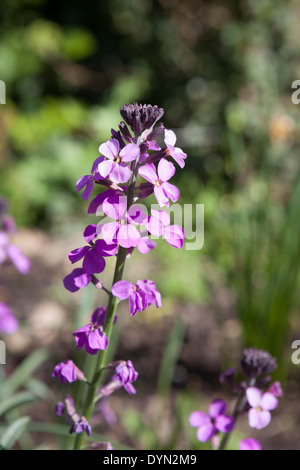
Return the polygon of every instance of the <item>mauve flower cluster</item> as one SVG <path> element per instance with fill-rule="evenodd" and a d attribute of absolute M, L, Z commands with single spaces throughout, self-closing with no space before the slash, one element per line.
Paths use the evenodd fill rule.
<path fill-rule="evenodd" d="M 183 169 L 187 155 L 180 148 L 176 147 L 176 134 L 171 130 L 165 129 L 162 123 L 156 123 L 163 116 L 164 110 L 155 106 L 134 104 L 122 106 L 120 113 L 124 121 L 120 122 L 118 131 L 111 129 L 111 138 L 99 146 L 99 155 L 91 166 L 91 173 L 83 176 L 76 183 L 77 192 L 82 191 L 82 197 L 85 201 L 89 200 L 95 188 L 105 187 L 103 191 L 92 198 L 88 208 L 88 213 L 103 216 L 98 224 L 89 224 L 83 232 L 84 244 L 70 251 L 69 259 L 72 264 L 82 263 L 63 279 L 65 288 L 72 293 L 92 283 L 99 289 L 104 289 L 108 294 L 121 300 L 128 299 L 130 312 L 132 316 L 154 304 L 158 308 L 162 305 L 161 296 L 154 281 L 148 279 L 132 281 L 116 279 L 109 292 L 103 285 L 98 276 L 104 271 L 108 258 L 118 257 L 121 252 L 125 259 L 130 257 L 135 248 L 144 255 L 157 246 L 150 236 L 161 237 L 171 246 L 181 249 L 185 235 L 183 229 L 178 225 L 172 225 L 170 215 L 163 210 L 152 209 L 150 215 L 143 201 L 154 193 L 159 208 L 168 207 L 179 199 L 180 193 L 178 188 L 170 182 L 176 171 L 175 163 Z M 73 333 L 78 351 L 83 349 L 92 356 L 108 347 L 108 338 L 105 332 L 106 324 L 106 308 L 100 306 L 93 314 L 88 324 L 82 326 Z M 109 368 L 115 367 L 115 373 L 109 382 L 99 390 L 98 397 L 106 397 L 122 386 L 130 394 L 136 393 L 132 383 L 137 379 L 138 375 L 130 361 L 119 361 L 108 365 Z M 62 383 L 85 380 L 84 375 L 70 359 L 55 366 L 52 377 L 58 377 Z M 90 433 L 90 429 L 78 419 L 71 429 L 77 433 L 84 431 Z M 69 398 L 67 404 L 73 411 Z M 161 145 L 156 141 L 160 137 Z"/>
<path fill-rule="evenodd" d="M 277 381 L 270 384 L 271 378 L 269 374 L 275 370 L 277 366 L 276 361 L 268 352 L 254 348 L 248 348 L 243 351 L 241 362 L 241 370 L 243 378 L 240 382 L 236 378 L 236 368 L 229 368 L 220 375 L 220 383 L 227 382 L 233 394 L 238 395 L 238 400 L 232 417 L 225 415 L 226 404 L 223 400 L 217 399 L 212 402 L 209 409 L 209 414 L 199 411 L 194 411 L 189 418 L 190 425 L 198 428 L 197 433 L 197 437 L 200 442 L 205 442 L 211 439 L 213 444 L 213 440 L 219 432 L 227 433 L 232 431 L 234 427 L 236 419 L 244 413 L 248 413 L 248 423 L 251 428 L 262 429 L 269 425 L 271 421 L 271 411 L 277 407 L 278 403 L 278 397 L 282 396 L 282 390 L 280 382 Z M 262 450 L 261 444 L 255 438 L 248 438 L 240 441 L 240 450 Z"/>
<path fill-rule="evenodd" d="M 10 242 L 10 236 L 17 231 L 14 218 L 6 213 L 8 205 L 4 199 L 0 198 L 0 265 L 10 260 L 21 274 L 27 274 L 30 268 L 30 261 L 22 252 L 20 248 Z M 3 302 L 0 302 L 0 333 L 13 334 L 18 328 L 18 322 L 14 314 L 11 310 L 8 305 Z"/>

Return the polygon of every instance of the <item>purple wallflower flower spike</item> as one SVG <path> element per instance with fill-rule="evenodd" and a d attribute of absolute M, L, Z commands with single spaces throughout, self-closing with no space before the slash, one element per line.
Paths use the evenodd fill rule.
<path fill-rule="evenodd" d="M 60 382 L 64 384 L 67 382 L 71 383 L 77 380 L 86 381 L 86 379 L 82 371 L 76 366 L 72 360 L 67 360 L 65 361 L 60 363 L 56 365 L 52 374 L 52 377 L 58 377 Z"/>
<path fill-rule="evenodd" d="M 240 450 L 262 450 L 262 447 L 260 443 L 256 439 L 252 438 L 247 438 L 243 440 L 241 440 L 239 446 Z"/>
<path fill-rule="evenodd" d="M 122 300 L 129 298 L 129 302 L 130 314 L 133 316 L 136 312 L 145 310 L 150 304 L 156 303 L 157 308 L 161 306 L 161 296 L 156 287 L 155 283 L 149 280 L 137 281 L 136 285 L 128 281 L 122 280 L 124 281 L 119 281 L 112 286 L 112 293 L 117 297 Z"/>
<path fill-rule="evenodd" d="M 8 306 L 4 303 L 0 301 L 0 333 L 13 334 L 18 328 L 18 322 L 15 316 Z"/>
<path fill-rule="evenodd" d="M 159 162 L 157 172 L 154 164 L 147 164 L 143 166 L 139 169 L 139 174 L 145 179 L 153 185 L 155 197 L 160 207 L 166 206 L 169 207 L 169 198 L 175 203 L 178 199 L 180 195 L 179 189 L 175 186 L 169 183 L 168 180 L 174 175 L 175 171 L 175 166 L 170 162 L 163 158 Z"/>
<path fill-rule="evenodd" d="M 174 159 L 182 169 L 185 165 L 184 159 L 185 160 L 187 156 L 180 148 L 174 146 L 176 142 L 176 134 L 171 130 L 169 130 L 165 129 L 165 138 L 164 140 L 167 147 L 167 155 L 169 155 L 174 158 Z"/>
<path fill-rule="evenodd" d="M 249 423 L 250 427 L 258 429 L 262 429 L 269 425 L 271 421 L 271 415 L 270 411 L 276 408 L 278 404 L 277 398 L 271 393 L 267 392 L 263 393 L 262 391 L 255 387 L 250 387 L 246 390 L 246 394 L 248 402 L 251 407 L 248 413 Z"/>
<path fill-rule="evenodd" d="M 191 426 L 198 428 L 197 433 L 197 439 L 201 442 L 205 442 L 209 440 L 219 431 L 224 433 L 229 432 L 233 429 L 234 425 L 234 418 L 225 414 L 227 403 L 220 399 L 215 399 L 210 405 L 208 414 L 201 411 L 196 411 L 191 414 L 189 420 Z"/>
<path fill-rule="evenodd" d="M 135 160 L 139 157 L 140 153 L 139 146 L 133 143 L 127 144 L 119 153 L 120 145 L 117 139 L 113 138 L 104 143 L 100 145 L 99 150 L 107 159 L 99 164 L 98 168 L 100 175 L 104 178 L 109 178 L 115 183 L 123 183 L 127 182 L 130 178 L 132 172 L 126 163 Z"/>

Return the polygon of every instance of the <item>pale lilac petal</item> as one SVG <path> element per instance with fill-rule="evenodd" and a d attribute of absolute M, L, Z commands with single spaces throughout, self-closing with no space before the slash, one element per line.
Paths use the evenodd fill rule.
<path fill-rule="evenodd" d="M 261 406 L 264 410 L 272 410 L 276 408 L 278 404 L 278 399 L 271 393 L 267 392 L 263 394 L 260 404 Z"/>
<path fill-rule="evenodd" d="M 123 162 L 130 162 L 137 159 L 138 158 L 140 154 L 140 150 L 139 146 L 133 143 L 129 143 L 122 149 L 119 155 L 121 158 Z"/>
<path fill-rule="evenodd" d="M 104 269 L 106 264 L 104 259 L 97 251 L 92 249 L 85 255 L 84 260 L 82 266 L 85 271 L 89 274 L 99 273 L 103 272 Z"/>
<path fill-rule="evenodd" d="M 117 236 L 120 225 L 120 224 L 116 222 L 113 222 L 105 224 L 101 227 L 101 233 L 103 238 L 107 244 L 110 244 L 117 243 Z"/>
<path fill-rule="evenodd" d="M 132 172 L 128 166 L 124 163 L 115 163 L 109 175 L 110 179 L 115 183 L 124 183 L 128 181 L 130 179 Z"/>
<path fill-rule="evenodd" d="M 198 428 L 197 433 L 197 439 L 201 442 L 206 442 L 211 439 L 216 432 L 216 428 L 215 427 L 212 423 L 208 423 L 207 425 L 202 426 Z"/>
<path fill-rule="evenodd" d="M 270 424 L 271 420 L 271 414 L 269 411 L 265 410 L 258 412 L 258 416 L 259 420 L 257 425 L 256 428 L 258 429 L 262 429 L 266 427 Z"/>
<path fill-rule="evenodd" d="M 163 158 L 159 161 L 158 168 L 158 176 L 161 181 L 164 182 L 168 181 L 175 173 L 176 170 L 175 167 L 172 162 L 169 161 Z"/>
<path fill-rule="evenodd" d="M 5 303 L 1 302 L 0 303 L 0 333 L 13 334 L 18 328 L 18 321 L 13 313 L 10 309 Z"/>
<path fill-rule="evenodd" d="M 113 138 L 104 143 L 99 146 L 99 152 L 105 156 L 106 157 L 112 160 L 112 159 L 118 155 L 119 151 L 119 144 L 118 140 Z"/>
<path fill-rule="evenodd" d="M 187 154 L 183 152 L 181 148 L 176 147 L 171 153 L 171 155 L 181 168 L 183 168 L 185 165 L 185 161 L 183 161 L 187 158 Z"/>
<path fill-rule="evenodd" d="M 163 226 L 161 222 L 156 218 L 152 217 L 149 217 L 149 221 L 146 225 L 147 230 L 151 233 L 149 234 L 159 237 L 162 235 L 163 231 Z"/>
<path fill-rule="evenodd" d="M 174 203 L 179 199 L 180 193 L 179 189 L 176 186 L 169 183 L 168 182 L 164 182 L 162 185 L 162 187 L 165 193 L 172 201 Z"/>
<path fill-rule="evenodd" d="M 251 408 L 248 412 L 248 416 L 249 426 L 253 428 L 258 428 L 260 422 L 259 413 L 256 409 L 257 408 Z"/>
<path fill-rule="evenodd" d="M 137 247 L 139 252 L 142 254 L 147 254 L 148 252 L 156 247 L 156 243 L 148 238 L 141 238 Z"/>
<path fill-rule="evenodd" d="M 116 163 L 111 160 L 105 160 L 98 165 L 98 170 L 100 175 L 104 178 L 105 178 L 109 177 Z"/>
<path fill-rule="evenodd" d="M 153 184 L 155 184 L 158 179 L 157 172 L 156 174 L 156 169 L 154 164 L 146 164 L 139 169 L 138 172 L 140 175 L 141 176 L 148 181 Z"/>
<path fill-rule="evenodd" d="M 146 223 L 148 219 L 148 215 L 144 212 L 144 208 L 140 205 L 136 204 L 133 204 L 128 210 L 126 215 L 129 221 L 134 223 L 138 225 L 146 225 Z"/>
<path fill-rule="evenodd" d="M 108 340 L 105 334 L 101 334 L 98 329 L 95 329 L 95 330 L 89 333 L 88 340 L 89 347 L 92 349 L 99 350 L 99 349 L 104 350 L 105 350 L 108 344 Z"/>
<path fill-rule="evenodd" d="M 262 397 L 262 391 L 255 387 L 250 387 L 246 390 L 246 394 L 248 402 L 251 407 L 255 408 L 260 405 Z"/>
<path fill-rule="evenodd" d="M 140 234 L 136 227 L 130 224 L 125 224 L 127 225 L 120 225 L 119 230 L 117 236 L 118 243 L 123 247 L 126 248 L 135 247 L 138 245 L 140 238 Z"/>
<path fill-rule="evenodd" d="M 124 281 L 119 281 L 113 285 L 111 290 L 114 296 L 115 296 L 122 300 L 126 299 L 132 294 L 133 290 L 133 285 L 131 282 L 123 280 Z"/>
<path fill-rule="evenodd" d="M 211 421 L 209 416 L 207 413 L 200 411 L 195 411 L 193 412 L 192 412 L 189 418 L 189 424 L 194 427 L 200 427 L 209 424 Z"/>
<path fill-rule="evenodd" d="M 164 226 L 168 226 L 170 223 L 170 215 L 168 212 L 164 211 L 160 211 L 152 209 L 151 210 L 151 215 L 160 221 L 163 225 Z"/>
<path fill-rule="evenodd" d="M 162 186 L 156 186 L 155 184 L 154 189 L 154 193 L 157 201 L 160 207 L 162 207 L 168 204 L 169 200 L 169 199 L 164 190 Z M 165 182 L 164 184 L 166 184 Z"/>
<path fill-rule="evenodd" d="M 7 248 L 7 253 L 13 263 L 20 273 L 25 274 L 27 274 L 30 268 L 31 263 L 30 263 L 29 259 L 25 256 L 17 246 L 13 245 L 8 245 Z"/>
<path fill-rule="evenodd" d="M 116 220 L 120 220 L 123 217 L 126 210 L 127 204 L 127 198 L 124 196 L 114 195 L 116 196 L 111 196 L 106 198 L 103 203 L 103 210 L 104 214 L 111 218 Z"/>
<path fill-rule="evenodd" d="M 220 415 L 222 415 L 225 413 L 226 409 L 227 406 L 225 401 L 220 399 L 216 399 L 212 401 L 209 408 L 209 415 L 211 418 L 215 418 Z"/>
<path fill-rule="evenodd" d="M 136 394 L 136 390 L 134 386 L 130 383 L 128 383 L 123 386 L 123 388 L 128 392 L 126 393 L 132 394 L 130 395 Z"/>
<path fill-rule="evenodd" d="M 165 136 L 164 140 L 166 144 L 166 145 L 170 145 L 174 147 L 177 137 L 176 139 L 176 134 L 171 130 L 165 129 Z"/>
<path fill-rule="evenodd" d="M 72 264 L 80 260 L 81 259 L 87 254 L 90 249 L 89 245 L 72 250 L 68 255 L 69 259 L 70 260 Z"/>
<path fill-rule="evenodd" d="M 239 442 L 239 449 L 242 450 L 262 450 L 262 447 L 260 443 L 256 439 L 252 438 L 247 438 Z"/>
<path fill-rule="evenodd" d="M 173 226 L 166 227 L 163 234 L 166 241 L 171 245 L 177 248 L 181 249 L 183 245 L 183 240 L 185 236 L 183 229 L 179 226 L 175 225 L 171 225 Z"/>
<path fill-rule="evenodd" d="M 215 426 L 219 432 L 231 432 L 234 427 L 234 418 L 230 416 L 224 415 L 219 415 L 221 416 L 217 416 L 215 422 Z"/>

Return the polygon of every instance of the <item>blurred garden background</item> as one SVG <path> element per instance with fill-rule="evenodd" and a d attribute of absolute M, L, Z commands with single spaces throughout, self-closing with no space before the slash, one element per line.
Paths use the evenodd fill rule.
<path fill-rule="evenodd" d="M 139 375 L 136 397 L 130 397 L 121 391 L 109 400 L 117 423 L 108 425 L 100 413 L 95 418 L 99 433 L 122 445 L 137 449 L 199 449 L 208 447 L 195 440 L 195 429 L 189 427 L 188 415 L 197 408 L 205 410 L 213 397 L 230 398 L 229 389 L 220 386 L 218 376 L 226 367 L 238 365 L 243 347 L 252 346 L 267 350 L 278 359 L 278 368 L 274 376 L 283 382 L 284 395 L 268 429 L 251 433 L 268 449 L 300 449 L 299 367 L 291 362 L 292 342 L 299 339 L 300 195 L 300 106 L 292 102 L 292 82 L 300 78 L 300 4 L 295 0 L 230 0 L 226 2 L 195 0 L 88 0 L 84 1 L 3 0 L 1 5 L 0 52 L 0 78 L 6 84 L 6 104 L 0 104 L 0 142 L 1 196 L 7 199 L 19 230 L 14 239 L 31 261 L 31 272 L 24 277 L 9 265 L 1 273 L 0 300 L 9 304 L 20 321 L 19 331 L 12 335 L 1 335 L 7 346 L 7 364 L 1 367 L 0 397 L 3 402 L 14 394 L 21 395 L 19 407 L 5 413 L 0 422 L 0 433 L 15 418 L 27 415 L 26 429 L 13 448 L 65 448 L 68 441 L 68 427 L 54 415 L 53 408 L 66 391 L 51 375 L 55 365 L 67 357 L 82 361 L 83 354 L 76 352 L 72 333 L 106 297 L 89 286 L 74 295 L 64 289 L 61 279 L 70 272 L 69 251 L 82 245 L 82 232 L 87 224 L 96 222 L 94 217 L 86 214 L 88 205 L 76 191 L 75 183 L 81 176 L 89 173 L 101 143 L 109 139 L 111 127 L 116 129 L 121 119 L 118 109 L 127 102 L 149 103 L 166 109 L 161 122 L 179 136 L 177 143 L 188 155 L 184 170 L 176 172 L 176 184 L 181 190 L 180 204 L 205 204 L 205 240 L 202 250 L 176 250 L 160 240 L 155 250 L 144 256 L 135 253 L 126 268 L 126 279 L 153 278 L 162 295 L 163 306 L 130 317 L 127 306 L 120 303 L 118 332 L 114 338 L 116 357 L 132 360 Z M 231 448 L 238 448 L 238 438 L 249 435 L 246 417 L 237 430 L 237 440 L 231 439 Z"/>

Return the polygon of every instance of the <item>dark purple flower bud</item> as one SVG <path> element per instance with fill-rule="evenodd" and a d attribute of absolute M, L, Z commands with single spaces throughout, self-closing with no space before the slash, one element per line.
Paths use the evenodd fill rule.
<path fill-rule="evenodd" d="M 159 123 L 148 135 L 146 140 L 148 141 L 155 140 L 159 135 L 163 134 L 163 133 L 165 129 L 163 123 Z"/>
<path fill-rule="evenodd" d="M 59 417 L 61 417 L 62 416 L 64 412 L 66 407 L 64 403 L 62 402 L 58 402 L 55 407 L 55 414 Z"/>
<path fill-rule="evenodd" d="M 265 351 L 254 348 L 248 348 L 243 351 L 243 356 L 241 362 L 241 366 L 243 372 L 247 378 L 256 378 L 262 375 L 266 375 L 274 371 L 277 366 L 276 359 L 271 356 L 270 353 Z"/>
<path fill-rule="evenodd" d="M 117 140 L 119 143 L 120 149 L 122 149 L 124 148 L 126 144 L 123 139 L 121 134 L 120 131 L 116 131 L 113 129 L 111 129 L 111 134 L 112 138 Z"/>
<path fill-rule="evenodd" d="M 119 127 L 121 133 L 124 139 L 128 142 L 134 142 L 134 140 L 128 128 L 124 122 L 120 122 Z"/>
<path fill-rule="evenodd" d="M 234 377 L 236 370 L 235 368 L 228 368 L 222 373 L 221 373 L 219 377 L 220 383 L 224 383 L 226 381 L 233 392 L 235 393 L 238 391 L 238 387 L 235 381 Z"/>
<path fill-rule="evenodd" d="M 152 128 L 153 125 L 162 117 L 164 113 L 163 109 L 156 106 L 148 105 L 139 105 L 136 103 L 130 104 L 132 105 L 126 104 L 120 109 L 120 113 L 126 124 L 128 124 L 135 133 L 140 134 L 143 130 Z"/>

